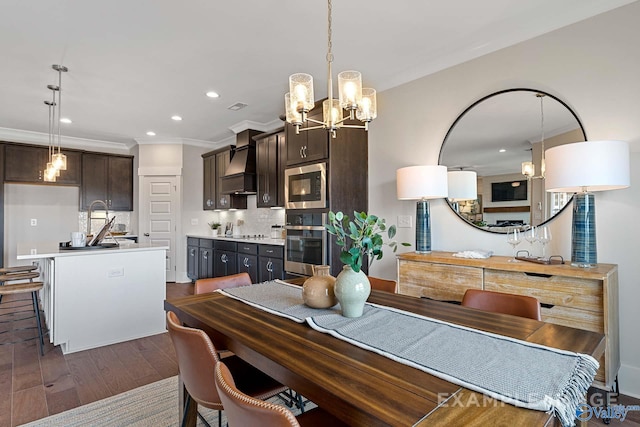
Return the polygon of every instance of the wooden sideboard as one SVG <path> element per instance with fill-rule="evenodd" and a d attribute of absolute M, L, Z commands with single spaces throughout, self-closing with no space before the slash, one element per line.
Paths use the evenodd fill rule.
<path fill-rule="evenodd" d="M 561 265 L 544 265 L 528 262 L 508 263 L 509 257 L 493 256 L 487 259 L 470 259 L 454 257 L 451 252 L 433 252 L 429 254 L 419 254 L 412 252 L 398 255 L 397 274 L 400 293 L 417 297 L 425 297 L 439 300 L 460 302 L 467 288 L 475 288 L 536 297 L 542 305 L 542 321 L 606 334 L 606 350 L 600 361 L 600 368 L 596 376 L 595 386 L 611 390 L 620 366 L 618 300 L 618 270 L 616 264 L 600 264 L 592 268 L 571 267 L 568 263 Z"/>

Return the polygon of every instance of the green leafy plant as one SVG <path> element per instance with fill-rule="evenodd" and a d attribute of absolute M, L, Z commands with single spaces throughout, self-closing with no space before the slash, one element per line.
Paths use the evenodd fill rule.
<path fill-rule="evenodd" d="M 382 234 L 385 230 L 389 240 L 393 239 L 396 233 L 395 225 L 387 226 L 384 219 L 364 212 L 354 212 L 353 222 L 340 211 L 335 213 L 330 211 L 328 215 L 329 221 L 325 226 L 328 232 L 336 237 L 336 244 L 341 247 L 340 260 L 345 264 L 350 266 L 356 273 L 361 270 L 364 257 L 368 256 L 370 266 L 376 259 L 383 259 L 383 246 L 388 246 L 396 253 L 397 243 L 393 241 L 384 242 Z M 400 244 L 404 246 L 410 246 L 409 242 Z"/>
<path fill-rule="evenodd" d="M 208 224 L 212 230 L 216 230 L 221 227 L 221 223 L 215 222 L 210 222 Z"/>

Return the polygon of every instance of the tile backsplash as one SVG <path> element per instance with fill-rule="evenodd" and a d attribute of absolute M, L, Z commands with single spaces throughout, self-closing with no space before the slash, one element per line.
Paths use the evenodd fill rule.
<path fill-rule="evenodd" d="M 131 212 L 126 211 L 124 212 L 118 212 L 110 211 L 109 216 L 110 218 L 114 216 L 116 217 L 112 231 L 131 231 Z M 92 213 L 93 218 L 91 228 L 92 233 L 97 233 L 104 225 L 106 219 L 100 218 L 100 214 L 104 218 L 104 211 L 97 211 Z M 83 232 L 87 232 L 87 212 L 79 212 L 78 218 L 79 226 L 79 231 Z M 118 230 L 118 228 L 123 228 L 123 230 Z M 123 224 L 120 226 L 117 224 Z"/>
<path fill-rule="evenodd" d="M 261 234 L 269 236 L 272 225 L 284 225 L 285 217 L 285 209 L 280 209 L 256 208 L 243 210 L 214 212 L 214 217 L 210 220 L 221 222 L 223 230 L 227 222 L 233 222 L 234 228 L 239 227 L 235 234 Z M 238 219 L 243 223 L 238 226 Z"/>

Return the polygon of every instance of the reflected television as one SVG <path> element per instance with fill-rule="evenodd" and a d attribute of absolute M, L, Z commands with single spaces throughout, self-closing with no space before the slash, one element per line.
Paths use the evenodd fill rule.
<path fill-rule="evenodd" d="M 519 180 L 521 181 L 498 182 L 491 183 L 492 202 L 522 201 L 526 201 L 528 193 L 528 184 L 527 180 Z"/>

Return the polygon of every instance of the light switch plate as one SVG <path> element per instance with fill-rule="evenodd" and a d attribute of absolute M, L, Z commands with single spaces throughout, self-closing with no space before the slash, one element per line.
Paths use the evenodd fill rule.
<path fill-rule="evenodd" d="M 192 226 L 196 226 L 200 223 L 199 222 L 198 218 L 192 218 L 191 220 L 191 224 Z"/>
<path fill-rule="evenodd" d="M 37 219 L 33 218 L 31 219 L 30 220 L 30 225 L 33 226 L 37 226 Z"/>
<path fill-rule="evenodd" d="M 397 228 L 411 228 L 412 226 L 412 216 L 410 215 L 399 215 L 397 218 Z"/>

